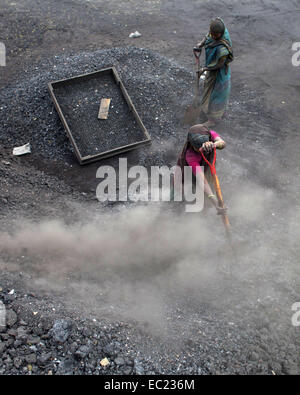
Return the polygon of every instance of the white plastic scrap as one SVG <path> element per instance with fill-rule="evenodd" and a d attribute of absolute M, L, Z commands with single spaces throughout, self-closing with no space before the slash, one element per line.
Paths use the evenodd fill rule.
<path fill-rule="evenodd" d="M 206 78 L 208 73 L 205 71 L 200 77 L 200 78 L 203 82 Z"/>
<path fill-rule="evenodd" d="M 137 31 L 134 32 L 129 35 L 129 38 L 136 38 L 141 36 L 141 34 Z"/>
<path fill-rule="evenodd" d="M 110 364 L 109 360 L 105 357 L 105 358 L 100 361 L 100 365 L 104 367 Z"/>
<path fill-rule="evenodd" d="M 31 153 L 31 150 L 30 143 L 28 143 L 24 145 L 19 147 L 15 147 L 13 150 L 13 155 L 16 156 L 25 155 L 23 154 Z"/>

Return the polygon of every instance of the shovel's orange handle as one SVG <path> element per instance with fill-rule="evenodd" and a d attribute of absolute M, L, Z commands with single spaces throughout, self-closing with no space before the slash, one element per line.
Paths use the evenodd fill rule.
<path fill-rule="evenodd" d="M 213 177 L 214 185 L 216 193 L 219 203 L 220 207 L 224 208 L 224 203 L 222 194 L 219 181 L 217 174 L 214 174 Z"/>
<path fill-rule="evenodd" d="M 214 186 L 219 204 L 220 208 L 225 208 L 224 202 L 218 177 L 216 171 L 215 167 L 216 157 L 216 148 L 214 148 L 214 156 L 212 164 L 206 159 L 202 151 L 202 148 L 200 151 L 205 162 L 209 165 L 211 172 L 213 178 Z M 222 216 L 223 222 L 226 228 L 227 233 L 229 233 L 230 224 L 229 221 L 228 217 L 226 213 L 225 212 Z"/>
<path fill-rule="evenodd" d="M 213 179 L 215 189 L 220 207 L 225 208 L 219 181 L 216 171 L 215 167 L 216 155 L 216 148 L 214 148 L 214 157 L 212 165 L 205 157 L 202 151 L 202 148 L 200 151 L 206 163 L 209 165 Z M 236 263 L 238 262 L 236 252 L 233 243 L 230 227 L 230 223 L 227 215 L 225 211 L 222 215 L 222 220 L 225 227 L 227 237 L 231 246 L 233 252 L 233 256 Z M 231 268 L 230 271 L 231 273 Z"/>
<path fill-rule="evenodd" d="M 214 174 L 213 177 L 214 185 L 216 193 L 219 203 L 220 207 L 225 208 L 219 181 L 217 174 Z M 230 225 L 228 217 L 226 213 L 225 212 L 222 216 L 223 222 L 225 226 L 227 231 L 229 231 Z"/>

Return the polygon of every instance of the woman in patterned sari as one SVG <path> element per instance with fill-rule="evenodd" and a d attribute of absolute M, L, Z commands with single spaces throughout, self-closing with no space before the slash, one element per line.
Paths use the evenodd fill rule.
<path fill-rule="evenodd" d="M 223 116 L 227 106 L 231 88 L 231 72 L 229 64 L 233 59 L 232 42 L 228 31 L 224 23 L 221 18 L 215 18 L 210 25 L 210 32 L 197 46 L 194 50 L 199 52 L 204 46 L 206 57 L 205 67 L 200 70 L 200 75 L 207 71 L 204 86 L 204 90 L 201 103 L 201 111 L 207 116 L 208 120 L 204 125 L 208 127 L 214 126 Z"/>

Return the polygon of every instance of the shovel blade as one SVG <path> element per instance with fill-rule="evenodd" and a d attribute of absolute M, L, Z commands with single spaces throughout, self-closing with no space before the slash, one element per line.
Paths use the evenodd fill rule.
<path fill-rule="evenodd" d="M 183 125 L 187 125 L 191 126 L 197 123 L 197 119 L 198 119 L 200 113 L 200 109 L 199 106 L 190 105 L 186 110 L 183 119 Z"/>

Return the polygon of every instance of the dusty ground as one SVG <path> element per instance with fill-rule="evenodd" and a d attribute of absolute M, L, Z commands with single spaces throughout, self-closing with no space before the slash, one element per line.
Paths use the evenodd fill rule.
<path fill-rule="evenodd" d="M 299 301 L 299 270 L 298 266 L 299 212 L 298 192 L 299 186 L 298 130 L 299 112 L 299 69 L 291 65 L 292 43 L 300 40 L 298 1 L 167 1 L 19 1 L 15 3 L 1 0 L 0 38 L 7 46 L 7 67 L 1 69 L 1 150 L 0 154 L 1 254 L 0 296 L 9 310 L 9 320 L 0 342 L 0 373 L 75 374 L 96 373 L 293 374 L 299 374 L 299 329 L 291 325 L 292 303 Z M 209 19 L 216 15 L 222 16 L 228 25 L 234 44 L 236 59 L 232 66 L 233 88 L 228 118 L 218 129 L 228 143 L 227 150 L 219 154 L 218 167 L 233 226 L 240 261 L 234 266 L 234 280 L 223 273 L 232 262 L 218 218 L 170 217 L 167 208 L 128 205 L 102 206 L 95 200 L 97 163 L 81 169 L 74 157 L 46 91 L 38 85 L 65 74 L 95 69 L 103 63 L 115 58 L 123 71 L 122 77 L 153 139 L 152 152 L 146 149 L 127 155 L 131 164 L 172 164 L 184 139 L 186 125 L 182 125 L 185 107 L 192 99 L 194 61 L 191 49 L 207 30 Z M 144 84 L 150 97 L 154 97 L 150 82 L 155 75 L 156 69 L 170 68 L 153 86 L 159 94 L 153 106 L 146 108 L 134 86 Z M 125 59 L 122 47 L 146 48 L 145 53 L 135 49 L 127 51 L 142 59 L 145 54 L 152 60 L 144 75 L 134 71 L 134 59 Z M 15 144 L 26 142 L 29 135 L 37 148 L 30 157 L 12 158 L 11 151 Z M 143 36 L 133 40 L 127 36 L 137 29 Z M 55 131 L 48 143 L 47 121 Z M 32 119 L 43 110 L 48 112 L 45 119 Z M 106 356 L 111 363 L 104 369 L 99 362 Z M 159 126 L 151 121 L 158 114 Z M 116 165 L 116 158 L 104 162 Z M 185 89 L 176 96 L 176 92 L 184 85 Z M 121 48 L 111 54 L 111 47 Z"/>

